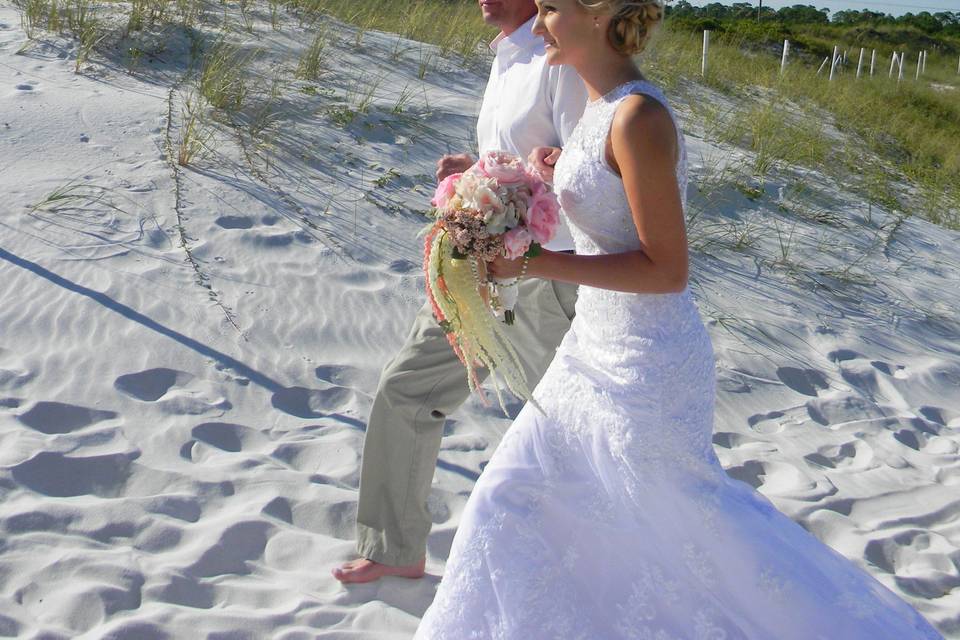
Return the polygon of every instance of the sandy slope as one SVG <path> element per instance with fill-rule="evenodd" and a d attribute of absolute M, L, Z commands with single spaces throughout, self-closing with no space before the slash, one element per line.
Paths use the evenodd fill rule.
<path fill-rule="evenodd" d="M 475 401 L 450 420 L 431 502 L 436 527 L 429 541 L 428 579 L 344 588 L 327 576 L 329 567 L 350 555 L 362 433 L 380 368 L 398 347 L 422 298 L 418 238 L 435 158 L 444 151 L 469 149 L 484 71 L 463 69 L 425 45 L 369 32 L 360 47 L 342 24 L 322 83 L 295 81 L 291 70 L 311 34 L 289 21 L 279 33 L 257 25 L 260 82 L 251 104 L 263 104 L 274 76 L 282 78 L 269 145 L 251 136 L 248 115 L 215 125 L 215 152 L 188 169 L 175 170 L 163 155 L 170 136 L 176 142 L 188 44 L 182 36 L 132 74 L 108 58 L 75 76 L 70 43 L 56 38 L 16 56 L 24 39 L 15 10 L 0 8 L 0 482 L 0 636 L 43 638 L 407 638 L 430 601 L 466 495 L 509 422 Z M 799 203 L 777 193 L 795 177 L 784 172 L 756 202 L 727 187 L 690 193 L 707 211 L 690 226 L 696 251 L 694 289 L 715 342 L 720 388 L 715 444 L 728 471 L 771 497 L 779 507 L 909 600 L 950 637 L 960 638 L 960 285 L 960 236 L 913 218 L 898 222 L 820 175 L 801 176 L 812 188 Z M 743 152 L 711 143 L 691 124 L 688 130 L 693 177 L 706 185 L 719 163 L 736 162 Z M 29 207 L 69 182 L 82 197 L 30 212 Z M 357 109 L 357 94 L 375 82 L 374 106 L 345 125 L 344 108 Z M 775 219 L 794 232 L 786 260 L 770 224 Z M 722 229 L 747 229 L 751 242 L 735 251 Z M 412 95 L 399 114 L 393 110 L 401 95 Z M 417 76 L 425 55 L 431 66 L 423 80 Z"/>

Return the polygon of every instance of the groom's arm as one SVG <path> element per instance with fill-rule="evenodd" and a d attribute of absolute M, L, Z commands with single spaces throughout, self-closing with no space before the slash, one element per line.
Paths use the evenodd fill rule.
<path fill-rule="evenodd" d="M 570 135 L 582 116 L 587 100 L 587 92 L 582 80 L 573 67 L 566 65 L 560 65 L 549 70 L 555 75 L 555 87 L 553 93 L 553 123 L 559 142 L 557 146 L 561 147 L 565 145 Z"/>

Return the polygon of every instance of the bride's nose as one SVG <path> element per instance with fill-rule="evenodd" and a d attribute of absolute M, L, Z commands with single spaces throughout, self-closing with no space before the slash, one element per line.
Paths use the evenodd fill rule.
<path fill-rule="evenodd" d="M 542 37 L 546 32 L 544 24 L 542 14 L 538 13 L 532 28 L 532 33 Z"/>

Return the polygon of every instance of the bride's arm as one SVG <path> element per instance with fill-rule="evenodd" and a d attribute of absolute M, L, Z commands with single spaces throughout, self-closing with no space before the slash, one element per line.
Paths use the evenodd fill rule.
<path fill-rule="evenodd" d="M 687 283 L 688 271 L 687 245 L 681 201 L 675 173 L 676 160 L 678 153 L 676 132 L 667 109 L 655 100 L 641 96 L 630 96 L 618 110 L 611 129 L 611 164 L 621 175 L 642 250 L 623 253 L 591 256 L 566 254 L 546 251 L 529 261 L 526 275 L 631 293 L 667 293 L 683 291 Z M 518 275 L 523 260 L 497 259 L 490 267 L 491 274 L 504 278 Z"/>

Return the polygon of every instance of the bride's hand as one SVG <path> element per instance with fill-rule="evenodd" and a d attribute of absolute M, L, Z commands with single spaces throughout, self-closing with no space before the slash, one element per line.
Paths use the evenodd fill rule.
<path fill-rule="evenodd" d="M 543 180 L 549 183 L 553 182 L 554 167 L 562 152 L 562 148 L 547 146 L 535 147 L 528 156 L 528 163 L 539 173 Z"/>
<path fill-rule="evenodd" d="M 523 267 L 525 258 L 522 257 L 517 259 L 511 260 L 499 255 L 492 261 L 486 264 L 488 274 L 491 279 L 496 278 L 496 279 L 505 280 L 518 277 L 524 272 Z"/>

